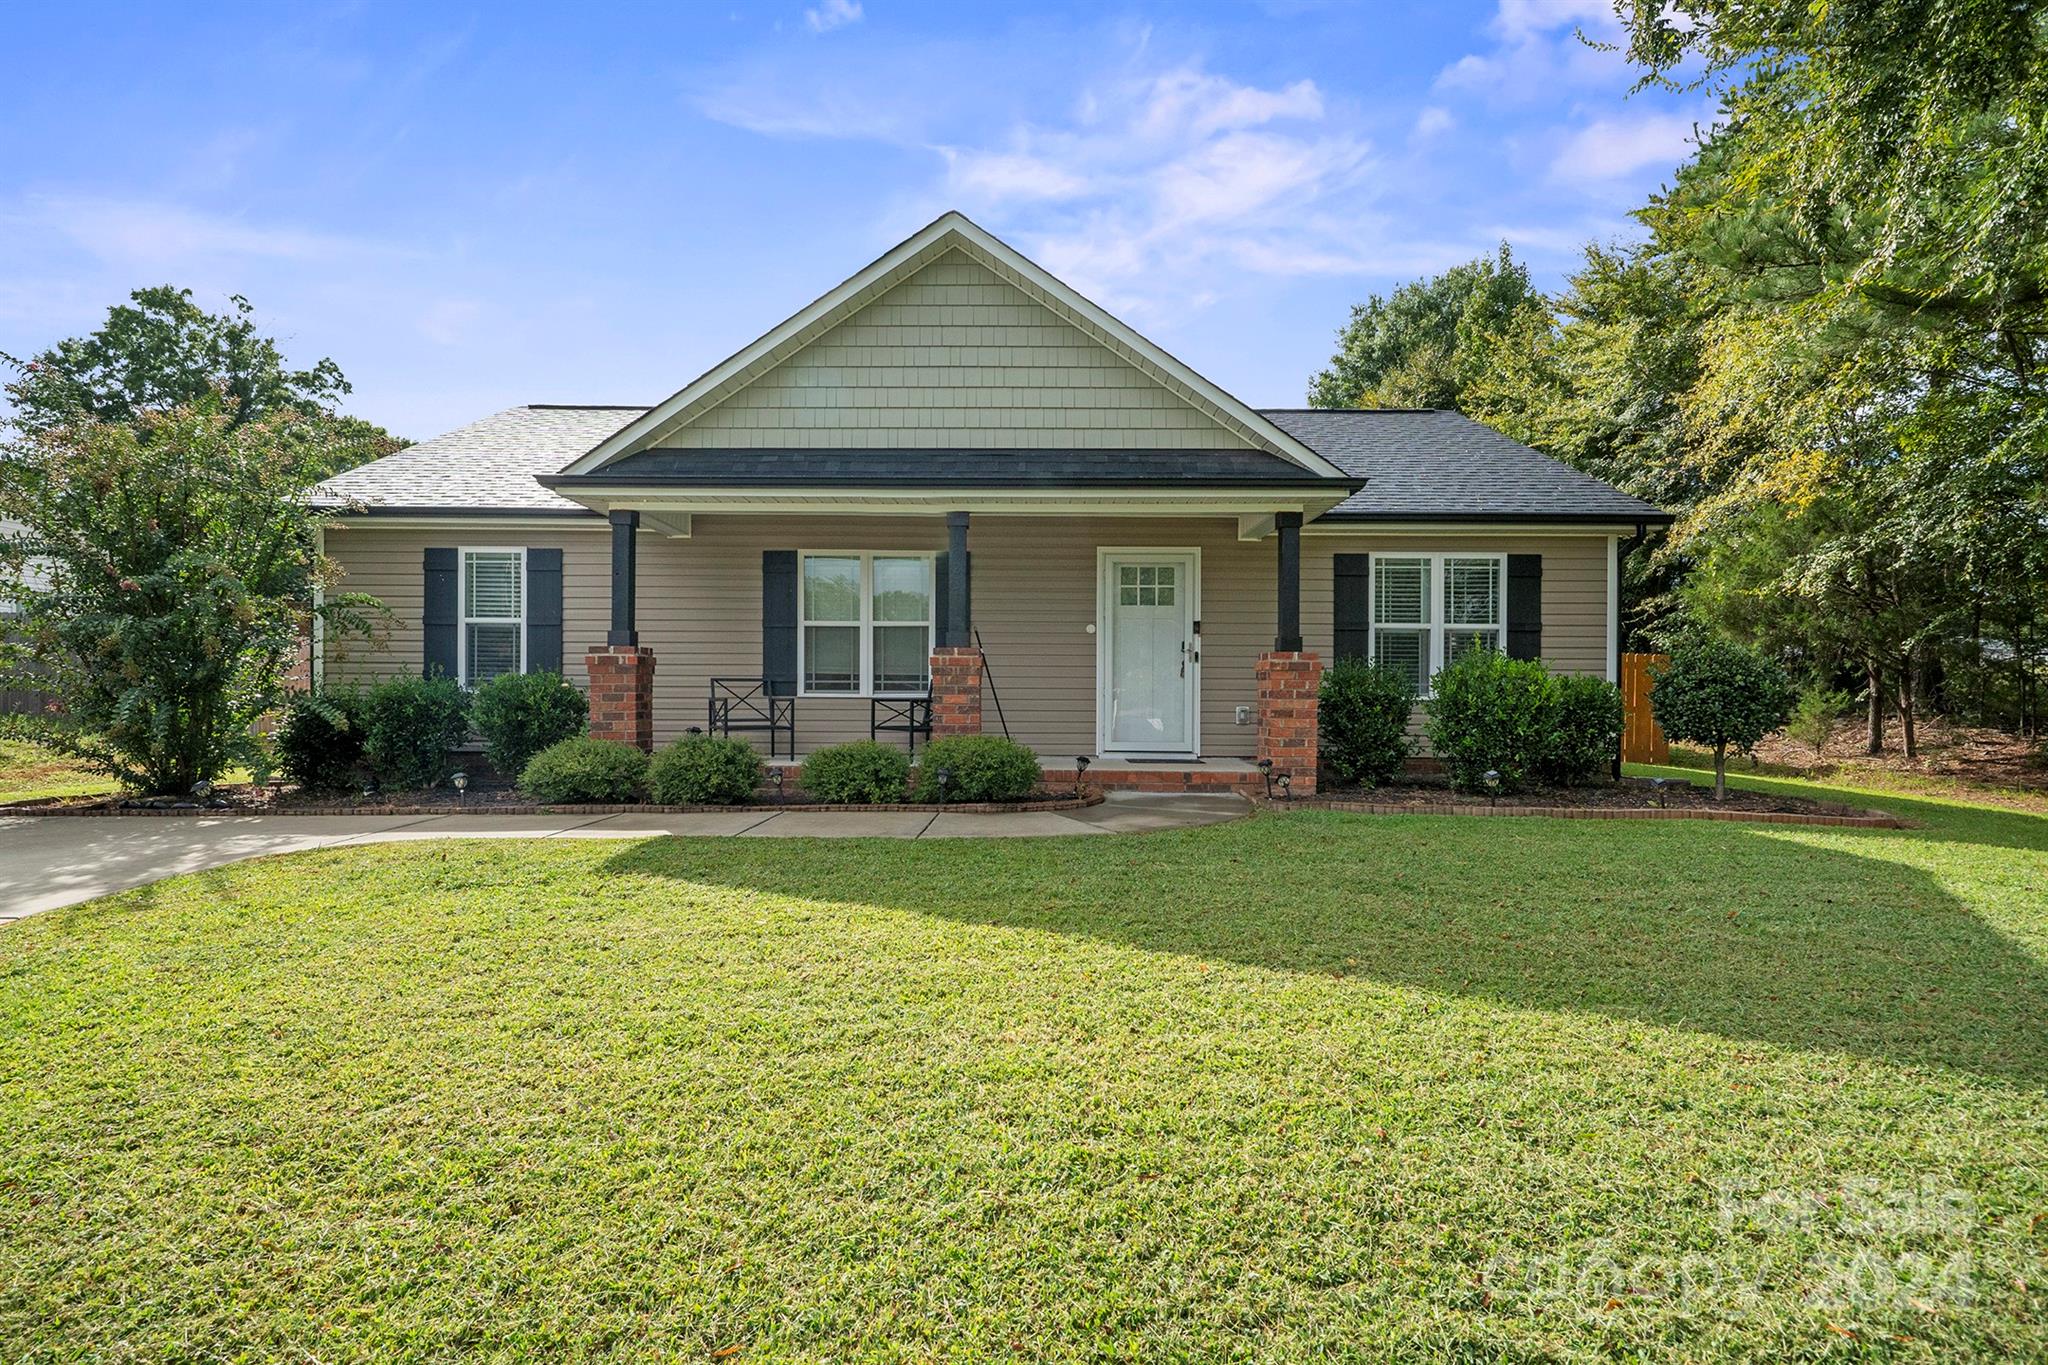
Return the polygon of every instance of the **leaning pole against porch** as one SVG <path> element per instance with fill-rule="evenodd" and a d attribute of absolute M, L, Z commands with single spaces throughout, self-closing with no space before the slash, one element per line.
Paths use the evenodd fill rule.
<path fill-rule="evenodd" d="M 594 647 L 585 655 L 589 684 L 589 733 L 591 737 L 625 743 L 649 752 L 653 747 L 652 701 L 655 660 L 652 650 L 639 645 L 636 624 L 636 585 L 638 511 L 612 511 L 609 515 L 612 534 L 611 596 L 611 624 L 604 647 Z"/>
<path fill-rule="evenodd" d="M 932 737 L 981 734 L 984 662 L 980 649 L 973 644 L 971 615 L 968 538 L 969 513 L 952 511 L 946 517 L 948 533 L 946 620 L 941 623 L 941 637 L 930 658 Z"/>
<path fill-rule="evenodd" d="M 1300 536 L 1303 514 L 1294 512 L 1275 515 L 1278 536 L 1277 591 L 1277 631 L 1273 650 L 1260 655 L 1256 663 L 1258 758 L 1271 763 L 1274 775 L 1288 774 L 1290 795 L 1309 796 L 1317 791 L 1320 684 L 1323 666 L 1318 655 L 1304 650 L 1300 626 Z"/>

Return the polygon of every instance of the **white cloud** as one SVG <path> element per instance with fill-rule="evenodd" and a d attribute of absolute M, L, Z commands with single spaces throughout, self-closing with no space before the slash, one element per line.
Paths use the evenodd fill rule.
<path fill-rule="evenodd" d="M 1437 90 L 1474 94 L 1493 102 L 1517 103 L 1553 100 L 1560 89 L 1590 86 L 1626 78 L 1626 63 L 1618 51 L 1604 50 L 1587 42 L 1610 44 L 1620 39 L 1621 29 L 1608 0 L 1501 0 L 1487 28 L 1494 41 L 1485 51 L 1465 54 L 1438 73 Z"/>
<path fill-rule="evenodd" d="M 1427 141 L 1447 132 L 1455 126 L 1456 120 L 1450 111 L 1440 106 L 1425 106 L 1419 113 L 1413 126 L 1411 137 L 1416 141 Z"/>
<path fill-rule="evenodd" d="M 1046 159 L 1020 152 L 988 152 L 950 148 L 939 148 L 949 165 L 948 185 L 959 194 L 991 201 L 1071 198 L 1086 193 L 1089 183 L 1085 177 Z"/>
<path fill-rule="evenodd" d="M 253 223 L 237 217 L 207 213 L 174 203 L 59 194 L 29 195 L 9 217 L 24 225 L 57 235 L 105 261 L 153 268 L 204 259 L 249 258 L 301 261 L 329 260 L 383 249 L 361 240 L 280 224 Z"/>
<path fill-rule="evenodd" d="M 857 22 L 863 18 L 863 7 L 859 0 L 824 0 L 819 6 L 804 10 L 805 23 L 813 33 L 824 33 Z"/>
<path fill-rule="evenodd" d="M 1553 178 L 1568 183 L 1583 184 L 1618 178 L 1652 165 L 1675 166 L 1690 155 L 1697 142 L 1698 122 L 1688 115 L 1649 115 L 1639 118 L 1607 118 L 1595 120 L 1572 135 L 1554 159 L 1550 168 Z"/>

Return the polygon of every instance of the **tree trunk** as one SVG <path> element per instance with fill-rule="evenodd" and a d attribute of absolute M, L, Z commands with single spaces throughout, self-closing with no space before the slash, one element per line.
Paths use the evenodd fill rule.
<path fill-rule="evenodd" d="M 1902 732 L 1905 757 L 1910 760 L 1917 758 L 1914 685 L 1914 669 L 1910 652 L 1900 665 L 1898 677 L 1898 695 L 1897 702 L 1902 722 Z"/>
<path fill-rule="evenodd" d="M 1726 771 L 1727 743 L 1723 741 L 1715 745 L 1715 779 L 1714 798 L 1717 802 L 1726 800 Z"/>
<path fill-rule="evenodd" d="M 1875 755 L 1884 753 L 1883 697 L 1883 682 L 1881 668 L 1874 659 L 1866 659 L 1866 677 L 1868 701 L 1867 724 L 1867 753 Z"/>

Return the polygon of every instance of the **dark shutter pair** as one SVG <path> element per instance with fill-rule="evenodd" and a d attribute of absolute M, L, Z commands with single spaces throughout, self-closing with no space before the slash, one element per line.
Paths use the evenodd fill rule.
<path fill-rule="evenodd" d="M 795 695 L 798 690 L 798 647 L 800 575 L 796 550 L 771 550 L 762 552 L 763 601 L 762 606 L 762 674 L 772 695 Z M 948 553 L 942 552 L 937 556 L 933 602 L 935 644 L 955 643 L 946 638 L 950 599 Z"/>
<path fill-rule="evenodd" d="M 426 548 L 423 561 L 423 674 L 428 675 L 460 676 L 461 566 L 458 548 Z M 560 548 L 533 548 L 526 550 L 526 612 L 525 643 L 528 672 L 563 672 L 563 562 Z"/>
<path fill-rule="evenodd" d="M 1369 554 L 1338 554 L 1333 557 L 1333 653 L 1336 660 L 1369 658 L 1371 613 Z M 1506 563 L 1506 652 L 1510 658 L 1531 659 L 1540 657 L 1542 629 L 1542 555 L 1510 554 Z"/>

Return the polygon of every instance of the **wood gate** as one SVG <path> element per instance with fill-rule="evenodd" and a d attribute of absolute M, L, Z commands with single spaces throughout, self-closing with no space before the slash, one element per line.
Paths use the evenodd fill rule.
<path fill-rule="evenodd" d="M 1621 689 L 1625 706 L 1625 725 L 1622 746 L 1622 755 L 1624 763 L 1665 764 L 1669 762 L 1669 744 L 1654 718 L 1650 702 L 1652 688 L 1651 667 L 1669 664 L 1669 655 L 1628 653 L 1622 656 Z"/>

